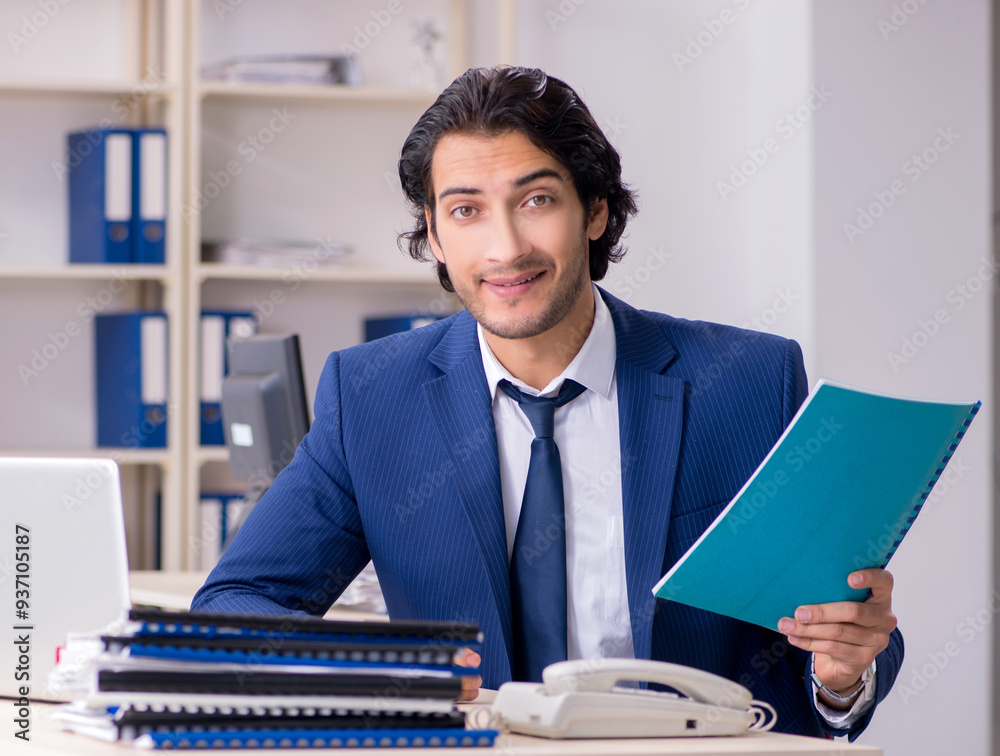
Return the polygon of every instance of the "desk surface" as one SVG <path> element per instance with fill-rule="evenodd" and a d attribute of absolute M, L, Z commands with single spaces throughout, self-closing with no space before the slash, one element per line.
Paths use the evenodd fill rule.
<path fill-rule="evenodd" d="M 491 756 L 607 756 L 614 753 L 624 756 L 662 754 L 666 756 L 758 756 L 762 754 L 774 754 L 782 756 L 817 756 L 822 754 L 842 756 L 881 756 L 882 750 L 874 747 L 781 734 L 762 733 L 737 737 L 720 737 L 657 739 L 584 740 L 562 741 L 507 734 L 499 736 L 493 748 L 418 748 L 411 751 L 425 756 Z M 32 704 L 30 742 L 26 743 L 13 737 L 14 725 L 7 716 L 2 717 L 4 731 L 0 736 L 1 751 L 12 754 L 23 753 L 33 756 L 120 756 L 137 751 L 128 745 L 104 742 L 84 736 L 59 731 L 55 722 L 46 717 L 54 705 Z M 321 749 L 327 752 L 355 752 L 377 756 L 400 755 L 402 749 Z M 309 750 L 300 749 L 274 749 L 265 752 L 277 756 L 301 755 Z M 467 705 L 472 709 L 489 705 L 485 703 Z M 11 701 L 0 700 L 0 705 L 12 705 Z"/>
<path fill-rule="evenodd" d="M 185 572 L 131 571 L 129 575 L 132 600 L 134 604 L 144 604 L 172 610 L 187 610 L 197 590 L 203 585 L 208 574 L 207 572 Z M 362 611 L 336 604 L 324 615 L 328 619 L 383 620 L 389 619 L 385 615 Z"/>

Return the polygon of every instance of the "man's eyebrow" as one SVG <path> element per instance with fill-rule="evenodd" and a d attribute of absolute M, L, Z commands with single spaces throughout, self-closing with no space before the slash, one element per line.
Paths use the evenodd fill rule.
<path fill-rule="evenodd" d="M 480 189 L 467 187 L 452 187 L 442 191 L 438 197 L 438 199 L 442 199 L 450 195 L 457 194 L 469 194 L 474 195 L 483 193 Z"/>
<path fill-rule="evenodd" d="M 543 168 L 532 173 L 514 180 L 511 184 L 515 187 L 520 187 L 531 183 L 536 180 L 543 178 L 555 178 L 565 183 L 565 177 L 559 172 L 551 168 Z M 474 187 L 451 187 L 442 191 L 438 197 L 439 200 L 454 194 L 464 194 L 475 195 L 482 194 L 482 190 Z"/>
<path fill-rule="evenodd" d="M 559 180 L 565 182 L 564 176 L 557 171 L 551 168 L 544 168 L 516 180 L 512 183 L 516 187 L 521 187 L 534 181 L 541 178 L 554 178 Z"/>

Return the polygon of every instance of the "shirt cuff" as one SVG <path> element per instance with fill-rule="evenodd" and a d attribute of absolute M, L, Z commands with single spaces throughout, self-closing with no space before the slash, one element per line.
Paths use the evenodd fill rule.
<path fill-rule="evenodd" d="M 835 710 L 828 707 L 818 697 L 819 687 L 814 680 L 812 684 L 813 696 L 813 701 L 817 711 L 830 726 L 836 729 L 848 730 L 874 706 L 875 690 L 875 682 L 877 671 L 873 671 L 867 678 L 862 691 L 855 700 L 853 705 L 848 711 Z"/>

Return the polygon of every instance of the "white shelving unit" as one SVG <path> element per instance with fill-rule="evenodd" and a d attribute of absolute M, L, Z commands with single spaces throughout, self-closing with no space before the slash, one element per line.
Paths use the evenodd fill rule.
<path fill-rule="evenodd" d="M 18 325 L 3 336 L 8 369 L 0 374 L 0 455 L 109 456 L 121 465 L 132 567 L 195 568 L 200 491 L 232 486 L 224 447 L 200 447 L 199 312 L 206 308 L 244 310 L 259 314 L 261 332 L 298 332 L 302 339 L 307 391 L 311 400 L 327 353 L 360 342 L 364 317 L 410 311 L 449 312 L 458 306 L 438 285 L 432 266 L 413 262 L 396 248 L 396 233 L 410 226 L 395 170 L 399 149 L 411 126 L 437 93 L 408 87 L 407 70 L 412 63 L 411 23 L 431 20 L 444 32 L 446 45 L 440 64 L 442 86 L 468 66 L 472 11 L 494 13 L 501 60 L 512 54 L 514 2 L 499 0 L 488 6 L 472 0 L 428 0 L 404 5 L 360 53 L 367 85 L 356 87 L 250 84 L 201 80 L 200 66 L 243 53 L 334 52 L 387 6 L 380 0 L 330 4 L 327 0 L 243 1 L 222 19 L 210 0 L 90 0 L 62 6 L 22 49 L 0 50 L 0 162 L 0 317 Z M 68 190 L 53 166 L 64 157 L 66 132 L 107 121 L 112 125 L 161 125 L 169 132 L 167 259 L 166 265 L 68 265 Z M 101 312 L 150 308 L 166 310 L 169 320 L 169 370 L 168 447 L 164 449 L 95 448 L 93 317 L 95 299 Z M 353 254 L 343 267 L 313 266 L 306 270 L 200 263 L 201 240 L 231 236 L 334 239 L 352 244 Z M 16 368 L 74 323 L 80 332 L 38 375 L 23 385 Z M 269 123 L 276 109 L 293 119 L 286 132 L 273 136 L 249 158 L 238 149 Z M 0 9 L 2 28 L 17 28 L 40 9 L 32 0 L 12 0 Z M 207 187 L 231 159 L 242 169 L 206 203 Z M 277 292 L 281 304 L 259 313 Z"/>
<path fill-rule="evenodd" d="M 0 454 L 7 456 L 97 456 L 114 458 L 122 469 L 131 562 L 137 567 L 153 565 L 162 547 L 162 565 L 168 569 L 180 567 L 179 537 L 168 537 L 156 544 L 156 505 L 159 498 L 163 533 L 180 535 L 184 471 L 182 412 L 168 414 L 168 447 L 161 449 L 95 447 L 93 312 L 154 308 L 166 310 L 170 323 L 169 386 L 181 387 L 186 356 L 183 335 L 185 275 L 181 218 L 169 218 L 166 265 L 68 265 L 68 203 L 65 177 L 55 168 L 65 157 L 65 134 L 75 129 L 103 125 L 161 125 L 170 133 L 168 180 L 170 206 L 178 206 L 184 181 L 183 110 L 183 5 L 172 0 L 94 0 L 86 4 L 52 5 L 42 26 L 39 4 L 14 0 L 0 10 L 3 28 L 23 31 L 27 20 L 36 25 L 34 33 L 0 52 L 0 129 L 6 137 L 0 155 L 5 168 L 0 177 L 0 312 L 7 324 L 4 340 L 7 363 L 0 386 L 4 430 L 0 430 Z M 177 390 L 171 394 L 171 410 L 181 405 Z"/>
<path fill-rule="evenodd" d="M 396 234 L 410 225 L 395 169 L 399 150 L 411 126 L 438 93 L 408 88 L 406 79 L 412 22 L 431 20 L 444 32 L 447 53 L 441 59 L 441 87 L 467 68 L 469 59 L 471 0 L 431 0 L 403 5 L 359 53 L 365 86 L 317 86 L 227 82 L 201 79 L 200 67 L 243 54 L 306 53 L 337 50 L 376 17 L 386 20 L 387 5 L 371 0 L 347 4 L 295 0 L 281 7 L 281 33 L 269 35 L 277 20 L 275 7 L 249 1 L 221 19 L 206 0 L 188 0 L 188 150 L 189 196 L 203 199 L 187 228 L 188 270 L 187 343 L 198 344 L 201 309 L 229 309 L 255 312 L 261 332 L 298 332 L 302 343 L 306 388 L 311 401 L 327 353 L 360 342 L 363 318 L 409 311 L 453 312 L 458 303 L 442 292 L 430 264 L 416 264 L 396 248 Z M 353 254 L 343 267 L 313 266 L 307 271 L 198 262 L 201 241 L 242 236 L 282 238 L 332 238 L 352 245 Z M 191 360 L 186 377 L 188 457 L 186 487 L 188 533 L 197 532 L 200 491 L 231 488 L 225 448 L 199 446 L 198 364 Z M 277 111 L 292 121 L 250 157 L 235 146 L 265 128 Z M 513 4 L 502 0 L 495 4 L 499 29 L 512 36 Z M 256 305 L 274 295 L 281 303 L 263 316 Z M 196 566 L 195 546 L 185 554 L 186 567 Z M 498 49 L 509 51 L 513 44 L 505 37 Z"/>

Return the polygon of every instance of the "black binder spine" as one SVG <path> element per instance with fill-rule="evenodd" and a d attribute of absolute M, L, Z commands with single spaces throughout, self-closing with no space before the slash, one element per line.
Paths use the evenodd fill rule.
<path fill-rule="evenodd" d="M 390 696 L 404 698 L 455 699 L 461 694 L 461 677 L 405 677 L 377 674 L 302 674 L 248 670 L 224 670 L 209 672 L 193 672 L 166 670 L 123 670 L 105 669 L 98 671 L 98 691 L 106 692 L 210 693 L 215 694 L 246 695 Z"/>

